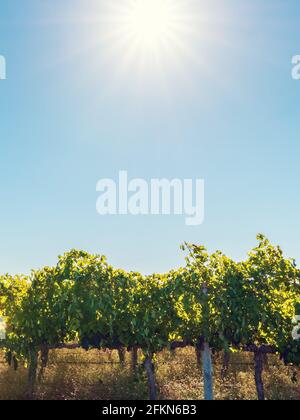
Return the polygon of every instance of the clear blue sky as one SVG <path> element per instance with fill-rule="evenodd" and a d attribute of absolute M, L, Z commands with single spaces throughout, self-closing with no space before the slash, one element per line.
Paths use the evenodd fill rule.
<path fill-rule="evenodd" d="M 300 53 L 300 0 L 265 1 L 257 0 L 186 0 L 185 8 L 191 15 L 204 13 L 204 22 L 183 35 L 182 49 L 174 47 L 174 61 L 163 55 L 164 73 L 160 73 L 153 63 L 143 70 L 134 59 L 126 61 L 129 46 L 111 32 L 116 22 L 105 18 L 107 1 L 95 0 L 0 0 L 0 54 L 5 56 L 7 63 L 7 81 L 0 81 L 0 195 L 0 272 L 27 272 L 31 269 L 55 263 L 57 255 L 73 247 L 107 255 L 110 262 L 119 267 L 145 272 L 164 271 L 185 263 L 179 247 L 184 240 L 204 244 L 211 250 L 221 249 L 230 256 L 239 259 L 256 243 L 255 237 L 258 232 L 264 233 L 273 241 L 282 245 L 287 255 L 299 260 L 300 174 L 300 82 L 291 79 L 291 57 Z M 134 217 L 130 216 L 102 217 L 96 213 L 96 183 L 100 178 L 115 177 L 122 168 L 128 170 L 130 177 L 204 178 L 206 183 L 206 216 L 204 224 L 198 227 L 185 227 L 184 217 Z M 122 0 L 115 0 L 116 9 L 122 5 Z"/>

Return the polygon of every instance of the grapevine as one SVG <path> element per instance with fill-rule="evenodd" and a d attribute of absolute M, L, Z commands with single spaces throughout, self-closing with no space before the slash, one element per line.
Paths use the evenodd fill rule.
<path fill-rule="evenodd" d="M 42 369 L 46 369 L 49 350 L 69 345 L 86 349 L 118 349 L 121 356 L 123 349 L 143 351 L 152 397 L 156 396 L 152 364 L 154 355 L 165 348 L 173 349 L 190 345 L 201 351 L 205 345 L 214 352 L 249 351 L 254 353 L 256 370 L 255 376 L 259 399 L 264 397 L 262 378 L 262 355 L 269 353 L 277 354 L 287 364 L 300 365 L 300 341 L 291 337 L 295 327 L 294 319 L 300 314 L 300 271 L 294 260 L 285 258 L 280 247 L 274 246 L 262 235 L 258 235 L 258 245 L 249 254 L 245 261 L 236 262 L 218 251 L 210 255 L 203 246 L 186 244 L 182 247 L 187 254 L 185 267 L 159 275 L 144 276 L 138 273 L 116 269 L 109 264 L 104 256 L 92 255 L 83 251 L 72 250 L 58 258 L 57 265 L 32 272 L 30 276 L 0 276 L 0 315 L 6 322 L 6 336 L 0 343 L 7 355 L 7 359 L 16 366 L 21 362 L 29 364 L 30 394 L 34 392 L 38 353 L 41 355 Z"/>

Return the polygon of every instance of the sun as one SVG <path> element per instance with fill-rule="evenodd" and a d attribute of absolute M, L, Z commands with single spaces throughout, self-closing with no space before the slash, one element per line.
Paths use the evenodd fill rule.
<path fill-rule="evenodd" d="M 163 42 L 168 38 L 174 24 L 175 17 L 172 10 L 171 3 L 167 0 L 136 0 L 133 1 L 129 10 L 128 9 L 127 23 L 128 29 L 131 34 L 137 41 L 145 46 L 150 46 L 154 47 Z"/>
<path fill-rule="evenodd" d="M 95 77 L 101 74 L 106 78 L 112 89 L 116 90 L 123 86 L 130 87 L 139 92 L 149 91 L 154 94 L 153 87 L 157 86 L 160 92 L 165 92 L 179 86 L 189 86 L 193 80 L 191 76 L 195 69 L 210 78 L 214 67 L 211 63 L 210 51 L 215 51 L 215 47 L 224 44 L 224 38 L 220 31 L 220 24 L 224 17 L 224 8 L 203 0 L 90 0 L 88 7 L 77 8 L 71 23 L 75 22 L 79 29 L 76 33 L 76 43 L 70 35 L 72 48 L 64 48 L 69 51 L 70 60 L 74 57 L 84 57 L 83 63 Z M 79 0 L 80 4 L 85 5 L 84 0 Z"/>
<path fill-rule="evenodd" d="M 152 80 L 156 83 L 161 83 L 162 88 L 172 82 L 170 78 L 180 77 L 186 73 L 186 69 L 190 62 L 198 61 L 197 55 L 194 48 L 200 33 L 204 35 L 203 31 L 205 26 L 200 24 L 207 18 L 203 8 L 199 6 L 200 0 L 107 0 L 108 10 L 104 15 L 107 19 L 106 27 L 109 34 L 107 46 L 109 42 L 109 52 L 115 64 L 113 71 L 116 79 L 124 79 L 129 75 L 136 86 L 147 86 L 144 82 Z"/>

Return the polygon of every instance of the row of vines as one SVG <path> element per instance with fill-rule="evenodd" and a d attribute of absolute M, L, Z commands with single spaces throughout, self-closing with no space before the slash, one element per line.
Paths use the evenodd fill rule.
<path fill-rule="evenodd" d="M 199 357 L 202 353 L 205 383 L 205 394 L 207 399 L 213 398 L 211 353 L 223 351 L 227 356 L 233 351 L 245 351 L 254 353 L 255 369 L 255 379 L 259 399 L 264 399 L 264 390 L 262 378 L 263 360 L 267 353 L 276 354 L 287 364 L 300 365 L 300 341 L 295 321 L 300 313 L 300 271 L 294 260 L 286 259 L 281 249 L 273 245 L 263 236 L 259 234 L 257 247 L 252 250 L 245 261 L 236 262 L 219 252 L 210 255 L 203 246 L 185 244 L 182 248 L 187 254 L 185 267 L 162 275 L 144 276 L 138 273 L 117 270 L 108 264 L 105 257 L 74 250 L 60 257 L 56 266 L 35 271 L 29 276 L 0 276 L 0 315 L 6 322 L 6 335 L 0 343 L 9 361 L 16 365 L 23 363 L 28 366 L 29 382 L 29 396 L 33 395 L 37 368 L 40 356 L 42 367 L 46 367 L 49 350 L 58 348 L 111 349 L 134 351 L 142 350 L 150 388 L 150 398 L 157 398 L 153 360 L 157 353 L 166 348 L 173 350 L 179 347 L 194 346 Z"/>

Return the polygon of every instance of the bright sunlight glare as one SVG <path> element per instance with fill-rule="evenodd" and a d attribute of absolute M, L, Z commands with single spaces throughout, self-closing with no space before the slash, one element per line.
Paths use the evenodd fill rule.
<path fill-rule="evenodd" d="M 128 28 L 132 33 L 133 36 L 138 38 L 139 41 L 150 46 L 162 42 L 168 35 L 171 30 L 174 17 L 172 13 L 172 9 L 169 1 L 163 0 L 136 0 L 129 11 L 128 16 Z"/>
<path fill-rule="evenodd" d="M 214 59 L 217 46 L 224 43 L 224 39 L 221 22 L 226 21 L 225 10 L 220 5 L 216 7 L 215 0 L 211 3 L 204 0 L 89 0 L 89 7 L 85 8 L 84 0 L 77 0 L 82 4 L 82 8 L 78 7 L 75 16 L 71 22 L 80 23 L 77 39 L 68 49 L 70 57 L 77 56 L 89 57 L 84 62 L 92 75 L 104 74 L 114 90 L 127 85 L 139 91 L 151 90 L 154 85 L 159 86 L 160 92 L 165 91 L 179 85 L 187 87 L 193 80 L 190 76 L 195 69 L 199 70 L 204 77 L 212 78 L 213 69 L 218 67 L 211 64 Z"/>

